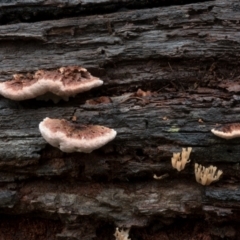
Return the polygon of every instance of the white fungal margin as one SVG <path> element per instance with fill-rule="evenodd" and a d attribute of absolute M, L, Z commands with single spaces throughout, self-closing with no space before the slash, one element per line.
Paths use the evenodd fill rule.
<path fill-rule="evenodd" d="M 89 126 L 89 130 L 90 134 L 93 134 L 92 127 L 94 127 L 101 130 L 100 134 L 95 129 L 94 136 L 89 138 L 87 135 L 88 133 L 86 129 L 88 126 L 85 127 L 86 136 L 82 135 L 81 137 L 74 137 L 70 135 L 72 134 L 65 130 L 62 126 L 63 124 L 67 125 L 70 124 L 68 121 L 64 120 L 45 118 L 39 125 L 39 129 L 44 139 L 51 145 L 58 148 L 64 152 L 81 152 L 90 153 L 94 150 L 99 148 L 103 146 L 115 138 L 117 134 L 115 130 L 105 127 L 94 125 Z M 56 131 L 53 131 L 49 126 L 51 123 L 54 127 L 55 121 L 57 126 L 60 120 L 65 122 L 60 124 L 60 128 Z M 82 130 L 76 129 L 76 132 Z M 74 129 L 71 130 L 74 131 Z"/>
<path fill-rule="evenodd" d="M 102 85 L 103 81 L 98 78 L 93 76 L 84 68 L 76 66 L 71 66 L 67 67 L 63 67 L 57 70 L 40 70 L 33 74 L 28 74 L 24 75 L 18 74 L 13 75 L 14 79 L 9 81 L 3 82 L 0 83 L 0 94 L 5 97 L 13 100 L 20 101 L 28 99 L 36 98 L 46 94 L 46 99 L 52 94 L 59 98 L 59 97 L 67 101 L 70 96 L 72 97 L 79 93 L 87 91 L 91 89 Z M 53 97 L 53 101 L 59 101 L 55 100 Z"/>

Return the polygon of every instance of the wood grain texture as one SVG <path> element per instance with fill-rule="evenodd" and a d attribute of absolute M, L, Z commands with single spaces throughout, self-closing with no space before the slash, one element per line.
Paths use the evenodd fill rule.
<path fill-rule="evenodd" d="M 66 228 L 57 238 L 64 239 L 69 235 L 78 239 L 83 238 L 81 231 L 73 233 L 71 229 L 77 229 L 83 219 L 91 225 L 84 239 L 92 239 L 95 235 L 95 223 L 102 220 L 111 222 L 112 226 L 145 227 L 155 218 L 166 219 L 181 217 L 207 217 L 209 222 L 225 220 L 234 221 L 239 218 L 239 172 L 240 139 L 225 140 L 215 137 L 210 130 L 217 124 L 239 122 L 240 100 L 238 88 L 240 72 L 239 64 L 240 44 L 240 5 L 238 1 L 218 0 L 186 5 L 138 9 L 102 14 L 24 23 L 16 23 L 0 25 L 0 79 L 7 82 L 14 73 L 24 73 L 70 65 L 80 65 L 87 68 L 93 74 L 104 80 L 104 86 L 57 104 L 32 100 L 16 102 L 0 97 L 0 178 L 1 185 L 0 200 L 1 212 L 7 214 L 35 214 L 47 218 L 61 219 Z M 45 117 L 72 119 L 73 115 L 82 124 L 99 124 L 115 129 L 118 133 L 116 139 L 104 147 L 89 154 L 78 153 L 66 154 L 46 144 L 39 132 L 38 125 Z M 223 179 L 207 188 L 195 183 L 193 168 L 195 161 L 206 166 L 213 164 L 223 170 Z M 192 147 L 191 161 L 183 172 L 179 173 L 171 167 L 171 153 L 181 151 L 181 147 Z M 85 102 L 90 99 L 97 101 L 102 96 L 109 98 L 111 102 L 92 104 Z M 151 91 L 151 96 L 146 97 L 138 96 L 136 92 L 139 88 Z M 156 182 L 153 178 L 153 174 L 168 174 L 167 178 Z M 41 1 L 41 4 L 51 4 L 51 1 Z M 10 7 L 20 7 L 14 1 Z M 72 1 L 72 5 L 77 5 L 81 1 Z M 27 3 L 32 7 L 36 2 Z M 2 7 L 8 6 L 3 2 Z"/>

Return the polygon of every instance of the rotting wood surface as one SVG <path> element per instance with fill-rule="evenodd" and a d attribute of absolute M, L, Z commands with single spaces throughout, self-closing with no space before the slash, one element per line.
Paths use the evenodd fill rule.
<path fill-rule="evenodd" d="M 166 219 L 181 217 L 206 217 L 209 221 L 236 221 L 239 217 L 239 173 L 240 139 L 226 140 L 215 137 L 210 131 L 218 123 L 239 122 L 239 92 L 240 16 L 240 5 L 238 1 L 222 1 L 221 0 L 188 5 L 120 11 L 108 14 L 69 18 L 30 23 L 13 23 L 0 26 L 0 74 L 3 81 L 10 79 L 13 73 L 24 73 L 70 65 L 81 65 L 89 69 L 91 73 L 104 80 L 104 86 L 56 105 L 34 100 L 16 102 L 0 97 L 0 153 L 1 179 L 0 205 L 2 214 L 37 214 L 46 218 L 61 219 L 66 229 L 57 236 L 60 240 L 70 236 L 74 239 L 84 238 L 80 227 L 83 220 L 93 224 L 84 239 L 94 238 L 96 221 L 110 221 L 114 226 L 145 227 L 153 218 Z M 77 153 L 67 154 L 47 145 L 39 133 L 38 124 L 45 117 L 72 119 L 73 117 L 81 124 L 101 124 L 115 129 L 118 133 L 116 139 L 104 147 L 90 154 Z M 194 161 L 205 165 L 214 164 L 223 170 L 223 179 L 207 188 L 195 183 L 193 168 Z M 185 170 L 179 173 L 171 167 L 171 155 L 190 145 L 193 149 L 191 160 Z M 139 88 L 151 92 L 150 96 L 144 97 L 136 93 Z M 168 174 L 168 178 L 158 181 L 153 179 L 153 174 L 161 175 Z M 104 95 L 108 101 L 97 100 Z M 95 99 L 95 104 L 86 100 Z"/>

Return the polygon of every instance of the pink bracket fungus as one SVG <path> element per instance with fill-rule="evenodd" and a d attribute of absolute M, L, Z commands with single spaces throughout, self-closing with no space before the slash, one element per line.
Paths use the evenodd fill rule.
<path fill-rule="evenodd" d="M 222 170 L 218 170 L 217 172 L 217 167 L 212 165 L 207 168 L 199 164 L 195 163 L 195 177 L 197 182 L 203 185 L 210 185 L 212 182 L 217 181 L 218 181 L 223 172 Z"/>
<path fill-rule="evenodd" d="M 173 156 L 171 160 L 172 164 L 173 165 L 171 166 L 179 171 L 183 170 L 184 169 L 186 164 L 191 161 L 189 160 L 191 159 L 189 159 L 191 151 L 192 151 L 192 148 L 190 147 L 186 148 L 182 148 L 182 152 L 180 153 L 173 153 Z"/>
<path fill-rule="evenodd" d="M 119 232 L 119 228 L 116 228 L 116 230 L 114 234 L 116 240 L 131 240 L 129 237 L 128 239 L 129 235 L 129 230 L 131 229 L 124 230 L 120 230 Z"/>
<path fill-rule="evenodd" d="M 231 124 L 227 124 L 219 126 L 218 126 L 210 131 L 217 136 L 221 138 L 228 139 L 230 139 L 240 137 L 240 123 L 233 123 Z"/>
<path fill-rule="evenodd" d="M 95 87 L 97 87 L 103 84 L 103 81 L 96 77 L 94 77 L 84 68 L 76 66 L 70 66 L 68 67 L 62 67 L 56 70 L 40 70 L 33 74 L 28 73 L 24 75 L 18 74 L 13 75 L 13 80 L 0 83 L 0 94 L 7 98 L 18 101 L 35 98 L 46 94 L 47 101 L 50 97 L 54 102 L 58 102 L 61 98 L 67 101 L 70 96 L 74 97 L 78 93 L 87 91 Z M 39 99 L 44 99 L 44 97 Z"/>
<path fill-rule="evenodd" d="M 51 145 L 55 147 L 58 147 L 61 151 L 66 152 L 80 152 L 89 153 L 96 149 L 101 147 L 109 142 L 114 139 L 117 133 L 115 130 L 105 127 L 97 125 L 81 125 L 74 123 L 68 121 L 63 119 L 55 119 L 45 118 L 39 125 L 39 129 L 44 139 Z"/>

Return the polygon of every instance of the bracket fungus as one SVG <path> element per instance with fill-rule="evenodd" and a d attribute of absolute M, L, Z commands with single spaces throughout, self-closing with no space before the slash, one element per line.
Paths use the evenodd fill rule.
<path fill-rule="evenodd" d="M 28 73 L 24 75 L 22 74 L 17 74 L 13 75 L 13 80 L 8 81 L 0 83 L 0 94 L 7 98 L 18 101 L 34 98 L 41 96 L 41 100 L 45 99 L 46 100 L 51 99 L 55 102 L 58 102 L 61 98 L 67 101 L 70 96 L 74 97 L 78 93 L 87 91 L 95 87 L 101 86 L 103 83 L 103 81 L 96 77 L 94 77 L 84 68 L 76 66 L 71 66 L 67 67 L 62 67 L 56 70 L 40 70 L 32 74 Z"/>
<path fill-rule="evenodd" d="M 218 126 L 210 131 L 217 136 L 221 138 L 228 139 L 230 139 L 240 137 L 240 123 L 233 123 L 231 124 L 227 124 L 219 126 Z"/>
<path fill-rule="evenodd" d="M 115 130 L 103 126 L 95 125 L 81 125 L 76 123 L 72 123 L 66 120 L 62 119 L 55 119 L 45 118 L 39 125 L 39 129 L 44 139 L 51 145 L 55 147 L 58 147 L 61 151 L 66 152 L 82 152 L 89 153 L 96 149 L 101 147 L 109 142 L 114 139 L 117 133 Z"/>
<path fill-rule="evenodd" d="M 179 171 L 183 170 L 184 169 L 186 164 L 191 161 L 189 160 L 191 159 L 189 159 L 191 151 L 192 151 L 192 148 L 190 147 L 186 148 L 182 148 L 182 152 L 180 153 L 173 153 L 173 156 L 171 160 L 172 164 L 173 165 L 171 166 Z"/>
<path fill-rule="evenodd" d="M 223 172 L 222 170 L 218 170 L 217 172 L 217 167 L 212 165 L 208 167 L 207 168 L 199 164 L 195 163 L 195 177 L 197 182 L 203 185 L 210 185 L 212 182 L 217 181 L 218 181 Z"/>
<path fill-rule="evenodd" d="M 129 235 L 129 230 L 131 229 L 124 230 L 120 230 L 119 232 L 119 228 L 116 228 L 116 230 L 114 234 L 116 240 L 131 240 L 129 237 L 128 239 Z"/>

